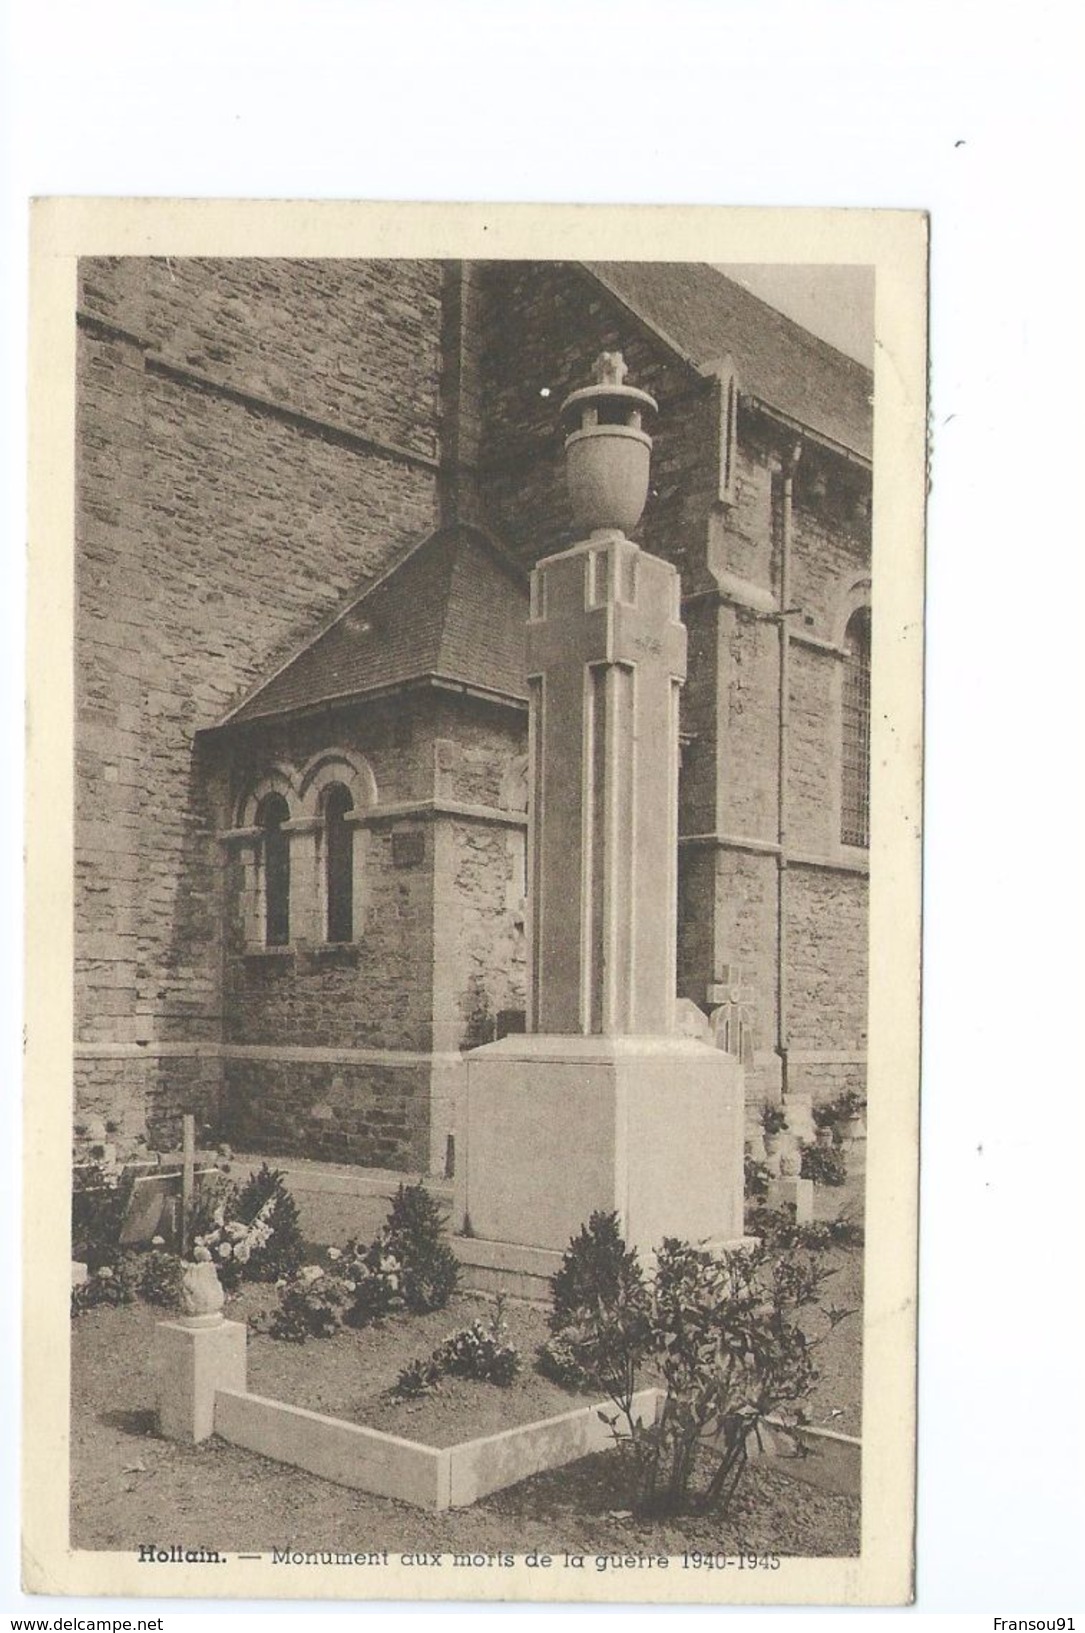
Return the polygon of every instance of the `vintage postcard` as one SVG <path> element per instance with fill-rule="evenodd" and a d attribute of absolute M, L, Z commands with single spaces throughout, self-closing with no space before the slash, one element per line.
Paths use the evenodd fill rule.
<path fill-rule="evenodd" d="M 903 1604 L 913 1587 L 923 573 L 926 423 L 926 219 L 909 212 L 45 200 L 33 207 L 28 889 L 24 1585 L 37 1593 L 154 1597 Z"/>

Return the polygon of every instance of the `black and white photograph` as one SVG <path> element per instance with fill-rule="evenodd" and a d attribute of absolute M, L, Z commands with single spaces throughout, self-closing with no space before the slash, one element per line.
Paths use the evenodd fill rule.
<path fill-rule="evenodd" d="M 291 253 L 291 207 L 190 207 L 39 205 L 43 343 L 70 361 L 70 494 L 58 494 L 51 560 L 72 618 L 72 795 L 70 1102 L 43 1111 L 42 1158 L 70 1177 L 70 1312 L 31 1312 L 67 1375 L 29 1384 L 28 1442 L 64 1470 L 50 1499 L 75 1591 L 222 1595 L 309 1597 L 489 1597 L 902 1603 L 910 1594 L 914 1496 L 915 1271 L 925 219 L 905 212 L 775 212 L 772 256 L 745 253 L 750 221 L 651 216 L 651 256 L 628 253 L 650 222 L 580 214 L 571 236 L 587 259 L 540 255 L 549 223 L 525 232 L 501 210 L 453 212 L 445 228 L 392 210 L 329 222 L 330 253 Z M 67 1413 L 42 1421 L 47 1389 Z"/>

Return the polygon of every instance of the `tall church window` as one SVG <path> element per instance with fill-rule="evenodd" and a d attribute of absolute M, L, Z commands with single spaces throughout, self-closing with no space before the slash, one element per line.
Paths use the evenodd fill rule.
<path fill-rule="evenodd" d="M 841 843 L 866 848 L 869 843 L 870 713 L 870 682 L 871 636 L 870 609 L 862 606 L 853 614 L 848 623 L 844 643 L 846 654 L 843 677 L 842 702 L 841 809 Z"/>
<path fill-rule="evenodd" d="M 325 881 L 326 889 L 326 939 L 331 943 L 353 941 L 353 829 L 346 816 L 353 809 L 353 799 L 348 789 L 337 782 L 327 789 L 324 796 Z"/>
<path fill-rule="evenodd" d="M 262 800 L 257 813 L 257 824 L 263 831 L 262 841 L 264 874 L 265 942 L 269 946 L 287 946 L 290 939 L 290 839 L 283 825 L 289 821 L 289 809 L 285 799 L 280 794 L 270 793 Z"/>

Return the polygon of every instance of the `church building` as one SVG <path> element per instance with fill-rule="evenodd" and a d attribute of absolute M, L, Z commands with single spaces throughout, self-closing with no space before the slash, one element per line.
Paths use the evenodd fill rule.
<path fill-rule="evenodd" d="M 865 1085 L 870 718 L 872 374 L 711 267 L 699 264 L 129 258 L 83 260 L 77 301 L 75 1110 L 168 1145 L 187 1111 L 239 1149 L 436 1174 L 452 1172 L 461 1124 L 464 1051 L 525 1027 L 529 811 L 527 625 L 532 564 L 573 543 L 558 409 L 605 351 L 622 353 L 631 383 L 656 398 L 650 492 L 636 540 L 679 570 L 689 667 L 681 702 L 676 1025 L 702 1024 L 745 1063 L 748 1103 L 799 1093 L 822 1098 Z"/>

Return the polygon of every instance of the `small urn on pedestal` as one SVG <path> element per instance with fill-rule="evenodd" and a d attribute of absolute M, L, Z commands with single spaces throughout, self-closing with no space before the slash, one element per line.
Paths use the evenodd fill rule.
<path fill-rule="evenodd" d="M 214 1263 L 209 1260 L 186 1262 L 182 1265 L 180 1299 L 180 1323 L 188 1328 L 199 1329 L 220 1325 L 223 1321 L 224 1293 Z"/>

